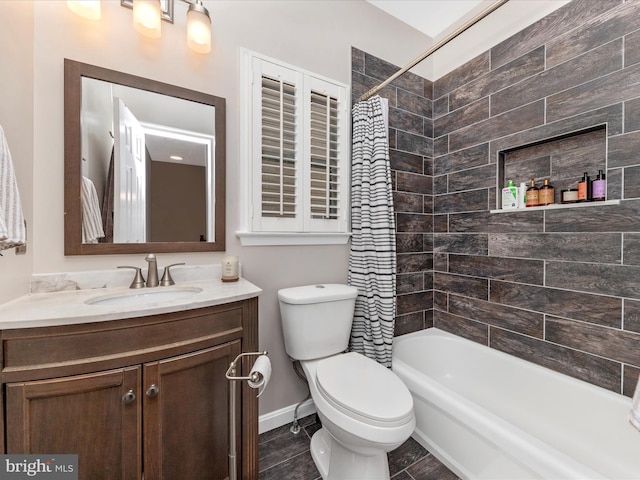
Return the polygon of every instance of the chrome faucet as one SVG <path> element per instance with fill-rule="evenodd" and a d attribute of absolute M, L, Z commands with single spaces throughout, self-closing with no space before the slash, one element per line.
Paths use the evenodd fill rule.
<path fill-rule="evenodd" d="M 148 268 L 146 284 L 147 287 L 157 287 L 159 284 L 158 276 L 157 263 L 155 254 L 149 254 L 144 258 L 148 263 Z"/>
<path fill-rule="evenodd" d="M 176 263 L 166 266 L 161 280 L 158 279 L 157 259 L 155 254 L 148 254 L 145 258 L 148 264 L 146 287 L 168 286 L 176 284 L 171 277 L 170 268 L 179 265 L 184 265 L 184 263 Z M 139 267 L 127 266 L 118 266 L 118 268 L 131 268 L 136 270 L 136 274 L 134 280 L 130 286 L 131 289 L 144 288 L 145 286 L 145 280 Z"/>

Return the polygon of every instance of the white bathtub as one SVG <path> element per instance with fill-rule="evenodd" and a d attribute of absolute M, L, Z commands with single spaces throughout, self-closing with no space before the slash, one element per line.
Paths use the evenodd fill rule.
<path fill-rule="evenodd" d="M 627 421 L 631 399 L 434 328 L 397 337 L 394 342 L 393 370 L 407 385 L 413 396 L 417 423 L 414 438 L 459 476 L 471 479 L 579 479 L 640 480 L 640 434 Z"/>

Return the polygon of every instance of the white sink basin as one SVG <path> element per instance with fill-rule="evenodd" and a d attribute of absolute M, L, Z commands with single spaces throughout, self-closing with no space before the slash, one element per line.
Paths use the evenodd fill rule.
<path fill-rule="evenodd" d="M 145 288 L 138 290 L 134 290 L 122 293 L 116 293 L 94 297 L 85 301 L 86 304 L 93 305 L 116 306 L 141 306 L 153 303 L 172 301 L 188 298 L 202 291 L 202 289 L 197 287 L 157 287 L 153 288 Z"/>

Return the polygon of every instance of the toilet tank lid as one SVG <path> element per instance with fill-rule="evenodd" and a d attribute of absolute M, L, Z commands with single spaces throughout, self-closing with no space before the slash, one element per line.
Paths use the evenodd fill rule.
<path fill-rule="evenodd" d="M 355 298 L 358 292 L 357 288 L 352 286 L 341 284 L 318 284 L 288 288 L 279 290 L 278 295 L 279 300 L 285 303 L 292 304 L 308 304 L 328 302 Z"/>

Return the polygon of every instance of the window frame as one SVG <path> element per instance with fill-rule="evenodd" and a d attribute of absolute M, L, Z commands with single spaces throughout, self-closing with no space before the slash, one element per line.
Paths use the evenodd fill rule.
<path fill-rule="evenodd" d="M 305 245 L 346 244 L 350 237 L 350 112 L 349 107 L 350 89 L 348 85 L 321 76 L 245 49 L 241 49 L 240 135 L 241 139 L 240 152 L 240 229 L 236 233 L 244 246 L 265 245 Z M 280 75 L 286 81 L 295 83 L 297 104 L 296 127 L 297 147 L 296 160 L 298 168 L 296 218 L 263 217 L 261 209 L 262 165 L 262 123 L 260 90 L 264 73 L 268 76 Z M 335 197 L 338 203 L 338 215 L 336 219 L 312 218 L 310 206 L 310 172 L 311 168 L 310 149 L 311 91 L 336 99 L 338 104 L 336 132 L 338 136 L 335 158 L 339 177 Z"/>

